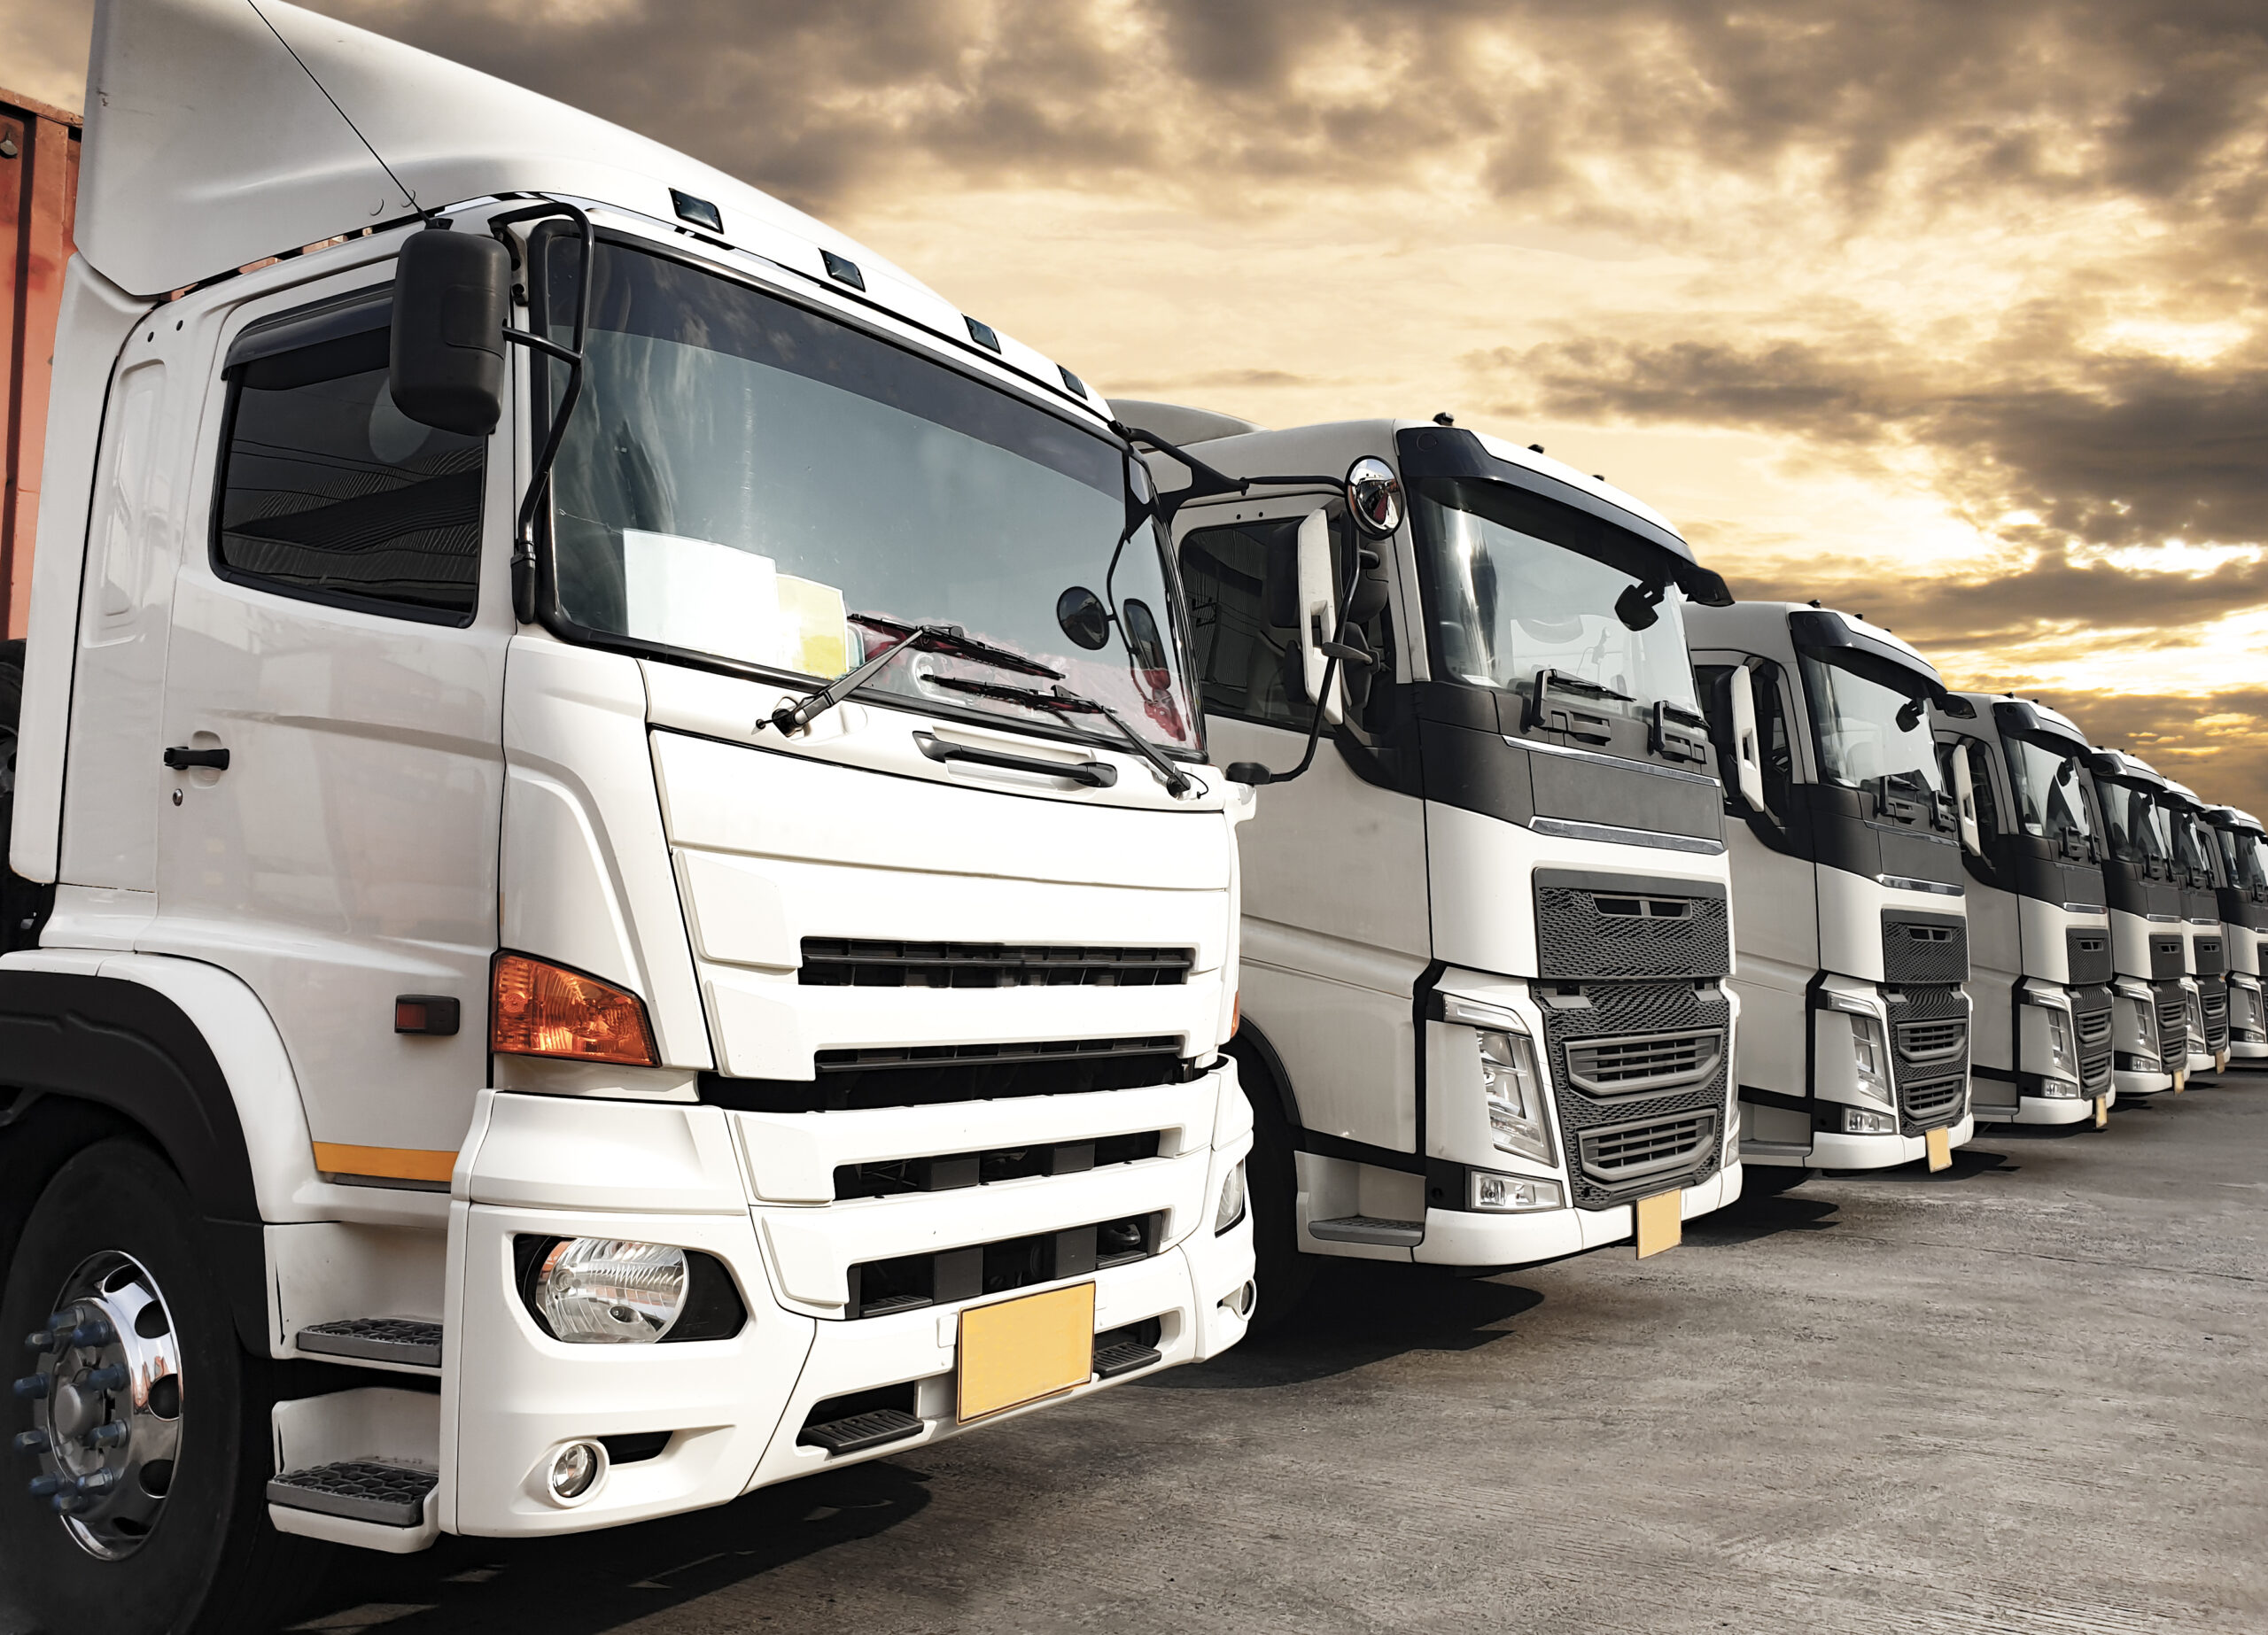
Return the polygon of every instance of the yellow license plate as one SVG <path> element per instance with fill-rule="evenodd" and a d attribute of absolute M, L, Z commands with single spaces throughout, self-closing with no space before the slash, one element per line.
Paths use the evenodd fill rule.
<path fill-rule="evenodd" d="M 2108 1120 L 2108 1104 L 2106 1097 L 2098 1096 L 2094 1098 L 2093 1122 L 2095 1127 L 2099 1128 L 2106 1127 Z"/>
<path fill-rule="evenodd" d="M 1636 1258 L 1644 1258 L 1676 1246 L 1682 1242 L 1682 1192 L 1674 1190 L 1639 1199 L 1635 1205 Z"/>
<path fill-rule="evenodd" d="M 2177 1094 L 2185 1092 L 2188 1074 L 2186 1069 L 2175 1071 L 2172 1076 L 2172 1091 Z"/>
<path fill-rule="evenodd" d="M 1944 1127 L 1925 1131 L 1925 1151 L 1929 1172 L 1933 1173 L 1942 1171 L 1951 1166 L 1950 1131 Z"/>
<path fill-rule="evenodd" d="M 958 1420 L 966 1422 L 1085 1384 L 1091 1374 L 1096 1287 L 1091 1282 L 962 1312 L 959 1325 Z"/>

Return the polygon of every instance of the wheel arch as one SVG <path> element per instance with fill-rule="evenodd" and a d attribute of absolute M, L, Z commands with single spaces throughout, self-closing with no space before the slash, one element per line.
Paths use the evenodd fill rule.
<path fill-rule="evenodd" d="M 1240 1078 L 1257 1078 L 1264 1081 L 1273 1089 L 1276 1104 L 1289 1128 L 1295 1133 L 1304 1128 L 1292 1083 L 1281 1057 L 1263 1031 L 1250 1018 L 1244 1018 L 1225 1050 L 1238 1063 Z"/>
<path fill-rule="evenodd" d="M 206 1247 L 245 1348 L 263 1354 L 269 1349 L 264 1220 L 291 1216 L 291 1196 L 315 1176 L 303 1110 L 282 1043 L 264 1007 L 238 978 L 200 962 L 138 955 L 81 956 L 35 953 L 0 963 L 0 1166 L 59 1168 L 73 1153 L 107 1133 L 139 1133 L 178 1173 L 203 1222 Z M 57 1118 L 88 1132 L 89 1140 L 57 1143 Z M 93 1119 L 57 1112 L 57 1101 L 100 1111 Z"/>

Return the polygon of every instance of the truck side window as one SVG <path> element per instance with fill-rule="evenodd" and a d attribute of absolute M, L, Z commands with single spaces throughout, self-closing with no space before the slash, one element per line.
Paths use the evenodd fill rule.
<path fill-rule="evenodd" d="M 1977 821 L 1983 847 L 1989 855 L 2001 830 L 1992 779 L 1992 757 L 1984 745 L 1974 740 L 1965 740 L 1958 752 L 1966 754 L 1969 759 Z"/>
<path fill-rule="evenodd" d="M 1751 680 L 1766 803 L 1772 816 L 1785 825 L 1791 809 L 1794 778 L 1792 743 L 1783 695 L 1782 668 L 1768 662 L 1752 667 Z"/>
<path fill-rule="evenodd" d="M 213 547 L 215 568 L 224 577 L 293 597 L 430 622 L 465 624 L 476 607 L 485 439 L 432 429 L 411 421 L 396 408 L 387 390 L 388 331 L 382 328 L 249 360 L 229 370 L 229 395 Z"/>
<path fill-rule="evenodd" d="M 1305 732 L 1312 709 L 1301 679 L 1295 616 L 1297 515 L 1193 531 L 1179 550 L 1198 677 L 1207 711 Z M 1386 586 L 1381 572 L 1366 575 L 1357 583 L 1350 611 L 1376 665 L 1349 681 L 1345 692 L 1355 720 L 1375 730 L 1374 717 L 1385 709 L 1395 667 Z M 1342 516 L 1331 520 L 1334 576 L 1343 588 L 1348 570 L 1351 530 Z"/>

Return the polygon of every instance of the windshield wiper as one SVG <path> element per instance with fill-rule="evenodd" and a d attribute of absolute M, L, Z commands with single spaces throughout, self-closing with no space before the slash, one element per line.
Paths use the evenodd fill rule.
<path fill-rule="evenodd" d="M 1060 681 L 1063 673 L 1029 658 L 967 637 L 960 626 L 937 624 L 906 624 L 869 614 L 857 613 L 846 615 L 848 621 L 895 637 L 888 647 L 830 684 L 796 700 L 781 701 L 768 719 L 784 737 L 802 730 L 866 682 L 906 648 L 938 653 L 1009 670 Z"/>
<path fill-rule="evenodd" d="M 1153 768 L 1172 796 L 1179 797 L 1194 787 L 1193 781 L 1136 731 L 1111 707 L 1059 684 L 1048 692 L 951 678 L 931 678 L 931 685 L 1059 715 L 1100 714 Z"/>

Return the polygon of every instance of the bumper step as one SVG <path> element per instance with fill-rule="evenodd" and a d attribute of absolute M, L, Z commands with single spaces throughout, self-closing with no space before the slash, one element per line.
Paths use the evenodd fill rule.
<path fill-rule="evenodd" d="M 1108 1380 L 1155 1365 L 1161 1361 L 1162 1352 L 1154 1347 L 1132 1342 L 1122 1342 L 1096 1349 L 1093 1358 L 1093 1370 L 1100 1379 Z"/>
<path fill-rule="evenodd" d="M 415 1319 L 376 1317 L 342 1320 L 311 1326 L 297 1332 L 294 1343 L 301 1352 L 431 1368 L 441 1367 L 443 1329 L 441 1323 Z"/>
<path fill-rule="evenodd" d="M 803 1428 L 798 1439 L 801 1445 L 821 1447 L 832 1455 L 857 1453 L 918 1436 L 923 1429 L 922 1420 L 899 1409 L 879 1409 Z"/>
<path fill-rule="evenodd" d="M 393 1527 L 415 1528 L 423 1523 L 426 1497 L 439 1483 L 436 1473 L 401 1466 L 363 1461 L 343 1461 L 286 1473 L 268 1481 L 266 1496 L 270 1505 Z"/>
<path fill-rule="evenodd" d="M 1308 1233 L 1317 1240 L 1413 1248 L 1423 1242 L 1425 1234 L 1424 1223 L 1357 1215 L 1331 1220 L 1309 1221 Z"/>

